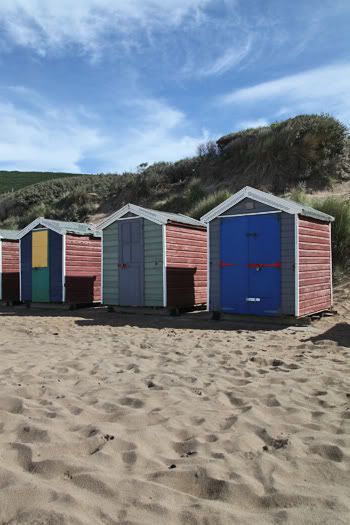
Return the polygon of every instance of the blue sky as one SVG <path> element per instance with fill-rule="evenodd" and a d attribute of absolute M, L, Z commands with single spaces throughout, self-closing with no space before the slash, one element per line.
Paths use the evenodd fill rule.
<path fill-rule="evenodd" d="M 141 162 L 172 161 L 195 154 L 198 144 L 235 130 L 276 121 L 306 112 L 329 112 L 350 126 L 350 0 L 70 0 L 0 0 L 0 169 L 71 171 L 95 173 L 134 170 Z"/>

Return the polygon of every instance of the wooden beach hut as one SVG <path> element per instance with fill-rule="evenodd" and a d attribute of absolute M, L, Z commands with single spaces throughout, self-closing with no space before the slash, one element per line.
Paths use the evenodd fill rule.
<path fill-rule="evenodd" d="M 20 266 L 18 231 L 8 230 L 0 230 L 0 300 L 9 303 L 14 303 L 19 301 L 20 297 L 20 288 L 19 284 Z"/>
<path fill-rule="evenodd" d="M 209 262 L 208 293 L 208 303 L 210 311 L 243 314 L 268 315 L 290 315 L 298 317 L 325 311 L 331 308 L 333 303 L 332 284 L 331 224 L 333 217 L 301 204 L 260 191 L 250 187 L 245 187 L 209 212 L 200 219 L 208 226 Z"/>
<path fill-rule="evenodd" d="M 206 265 L 207 251 L 206 226 L 201 222 L 183 215 L 156 211 L 131 204 L 127 204 L 100 224 L 99 228 L 102 232 L 103 286 L 102 303 L 111 306 L 123 306 L 177 308 L 190 308 L 206 303 L 207 273 Z"/>
<path fill-rule="evenodd" d="M 20 268 L 21 300 L 26 303 L 67 303 L 72 305 L 98 303 L 101 299 L 101 234 L 91 225 L 87 224 L 37 218 L 19 233 L 21 264 Z"/>

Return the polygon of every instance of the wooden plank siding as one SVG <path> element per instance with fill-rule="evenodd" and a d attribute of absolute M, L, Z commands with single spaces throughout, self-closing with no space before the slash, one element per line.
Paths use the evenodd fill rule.
<path fill-rule="evenodd" d="M 103 230 L 103 236 L 103 304 L 110 305 L 119 305 L 119 270 L 118 266 L 119 260 L 119 233 L 118 222 L 114 222 Z"/>
<path fill-rule="evenodd" d="M 67 234 L 66 237 L 66 300 L 70 303 L 85 303 L 100 302 L 101 298 L 101 239 L 92 237 Z"/>
<path fill-rule="evenodd" d="M 189 227 L 175 224 L 168 224 L 166 227 L 166 260 L 167 288 L 168 306 L 185 307 L 189 307 L 206 303 L 207 289 L 207 236 L 206 229 Z"/>
<path fill-rule="evenodd" d="M 331 249 L 331 225 L 311 218 L 301 217 L 299 220 L 299 251 L 298 255 L 299 259 L 299 315 L 302 316 L 322 311 L 328 309 L 332 306 Z"/>
<path fill-rule="evenodd" d="M 159 307 L 163 306 L 163 249 L 162 226 L 146 219 L 143 220 L 144 227 L 144 305 L 150 307 Z"/>
<path fill-rule="evenodd" d="M 1 271 L 2 285 L 1 289 L 2 291 L 2 295 L 1 299 L 5 301 L 19 301 L 20 289 L 19 283 L 20 281 L 20 257 L 19 253 L 20 249 L 19 241 L 11 240 L 2 240 L 1 242 L 2 258 L 2 266 Z"/>

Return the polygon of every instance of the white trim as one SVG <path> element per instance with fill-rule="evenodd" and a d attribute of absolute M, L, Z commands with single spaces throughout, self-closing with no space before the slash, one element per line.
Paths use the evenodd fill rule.
<path fill-rule="evenodd" d="M 101 236 L 101 274 L 100 278 L 101 282 L 101 304 L 103 304 L 103 295 L 104 289 L 103 291 L 104 273 L 103 268 L 104 250 L 104 233 L 102 229 Z"/>
<path fill-rule="evenodd" d="M 50 229 L 61 235 L 62 235 L 62 230 L 59 229 L 54 227 L 50 224 L 47 223 L 45 218 L 41 217 L 39 217 L 33 221 L 18 233 L 18 239 L 21 239 L 31 231 L 38 225 L 42 225 L 44 227 L 41 229 Z"/>
<path fill-rule="evenodd" d="M 55 232 L 60 235 L 63 235 L 67 233 L 71 233 L 75 235 L 84 236 L 97 236 L 98 238 L 99 233 L 98 229 L 95 227 L 86 223 L 86 226 L 91 229 L 86 231 L 77 231 L 71 230 L 65 226 L 61 226 L 53 224 L 53 222 L 60 224 L 64 221 L 56 221 L 39 217 L 33 221 L 18 233 L 17 239 L 19 240 L 30 232 L 35 229 L 38 231 L 43 230 L 51 230 Z M 70 223 L 73 224 L 83 225 L 85 223 Z M 40 225 L 43 228 L 35 228 Z"/>
<path fill-rule="evenodd" d="M 198 226 L 204 226 L 201 222 L 181 214 L 169 214 L 165 212 L 143 208 L 139 206 L 129 203 L 108 217 L 98 225 L 96 227 L 97 230 L 102 230 L 104 229 L 117 220 L 121 219 L 128 213 L 132 213 L 157 224 L 163 225 L 171 221 L 182 223 L 195 227 Z M 125 217 L 127 220 L 133 217 Z"/>
<path fill-rule="evenodd" d="M 295 273 L 294 271 L 295 277 L 295 316 L 299 318 L 299 216 L 295 214 L 295 220 L 294 224 L 295 224 L 294 241 Z"/>
<path fill-rule="evenodd" d="M 167 222 L 164 218 L 159 217 L 159 212 L 152 213 L 151 211 L 135 205 L 129 203 L 124 206 L 111 215 L 97 226 L 98 230 L 102 230 L 117 220 L 121 218 L 128 213 L 133 213 L 138 215 L 151 221 L 161 225 Z M 128 219 L 132 217 L 126 217 Z"/>
<path fill-rule="evenodd" d="M 232 218 L 244 216 L 248 216 L 263 215 L 271 214 L 282 213 L 282 211 L 280 210 L 273 210 L 275 211 L 260 212 L 246 213 L 230 215 L 224 215 L 220 216 L 220 219 L 228 218 Z"/>
<path fill-rule="evenodd" d="M 332 238 L 331 223 L 329 223 L 329 232 L 330 252 L 330 276 L 331 296 L 331 307 L 333 307 L 333 270 L 332 251 Z"/>
<path fill-rule="evenodd" d="M 3 271 L 2 264 L 2 256 L 3 242 L 0 236 L 0 302 L 2 299 L 2 276 L 2 269 Z"/>
<path fill-rule="evenodd" d="M 22 301 L 22 268 L 21 245 L 22 240 L 20 238 L 19 240 L 19 298 L 21 303 Z"/>
<path fill-rule="evenodd" d="M 219 216 L 229 209 L 247 198 L 251 198 L 251 199 L 261 203 L 278 209 L 287 213 L 295 215 L 298 214 L 310 216 L 319 220 L 332 221 L 335 219 L 328 215 L 308 207 L 304 208 L 302 204 L 297 203 L 256 189 L 248 186 L 246 186 L 238 192 L 227 199 L 201 217 L 202 222 L 207 223 Z"/>
<path fill-rule="evenodd" d="M 120 221 L 129 220 L 140 219 L 140 216 L 133 216 L 129 217 L 122 217 L 116 220 L 115 222 Z"/>
<path fill-rule="evenodd" d="M 66 285 L 65 287 L 66 281 L 66 234 L 63 234 L 62 237 L 62 302 L 65 303 L 66 299 Z"/>
<path fill-rule="evenodd" d="M 208 222 L 207 229 L 207 311 L 210 311 L 210 233 L 209 229 L 210 225 Z"/>
<path fill-rule="evenodd" d="M 167 305 L 167 256 L 166 252 L 167 248 L 166 239 L 166 225 L 162 225 L 162 232 L 163 260 L 163 306 L 166 307 Z"/>

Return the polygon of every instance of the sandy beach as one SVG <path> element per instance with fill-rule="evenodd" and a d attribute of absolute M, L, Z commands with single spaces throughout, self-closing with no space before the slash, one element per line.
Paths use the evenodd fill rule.
<path fill-rule="evenodd" d="M 101 309 L 85 309 L 72 312 L 0 307 L 0 524 L 168 525 L 279 524 L 348 524 L 350 520 L 350 313 L 349 286 L 344 285 L 335 292 L 338 315 L 314 322 L 311 327 L 237 327 L 225 322 L 199 320 L 199 316 L 171 317 L 120 315 Z"/>

